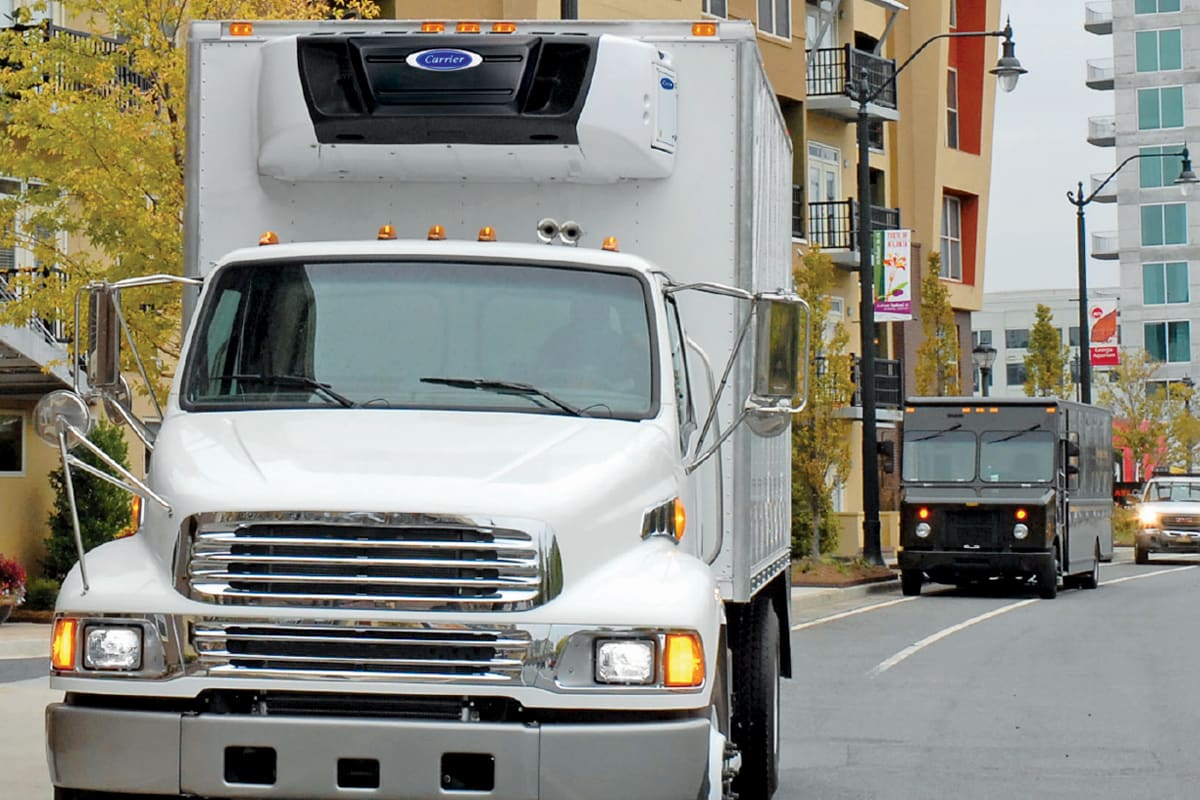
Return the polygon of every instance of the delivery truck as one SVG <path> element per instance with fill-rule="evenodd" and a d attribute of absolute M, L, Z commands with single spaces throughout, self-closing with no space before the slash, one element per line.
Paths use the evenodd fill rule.
<path fill-rule="evenodd" d="M 793 291 L 790 222 L 791 147 L 749 22 L 359 21 L 194 22 L 190 29 L 184 273 L 90 284 L 76 314 L 91 337 L 75 389 L 46 397 L 35 426 L 77 475 L 92 412 L 129 422 L 151 453 L 145 477 L 93 468 L 138 496 L 138 532 L 85 553 L 62 587 L 55 616 L 51 685 L 65 697 L 47 708 L 48 761 L 57 799 L 158 797 L 247 798 L 769 798 L 778 784 L 781 676 L 789 676 L 790 419 L 804 404 L 808 311 Z M 144 284 L 179 282 L 187 299 L 180 361 L 160 414 L 134 415 L 123 371 L 139 373 L 122 311 Z"/>
<path fill-rule="evenodd" d="M 903 426 L 900 551 L 899 556 L 903 594 L 918 595 L 926 578 L 938 583 L 965 584 L 996 578 L 1017 583 L 1032 581 L 1040 598 L 1055 599 L 1060 583 L 1094 590 L 1100 581 L 1099 562 L 1112 559 L 1112 413 L 1104 408 L 1051 398 L 959 398 L 911 398 L 906 403 Z"/>

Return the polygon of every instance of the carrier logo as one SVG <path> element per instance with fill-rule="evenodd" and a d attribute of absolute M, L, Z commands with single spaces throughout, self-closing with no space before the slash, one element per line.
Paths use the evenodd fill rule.
<path fill-rule="evenodd" d="M 431 71 L 458 71 L 476 67 L 483 61 L 482 56 L 476 53 L 458 49 L 442 48 L 417 52 L 410 55 L 406 58 L 406 63 L 410 66 L 420 69 Z"/>
<path fill-rule="evenodd" d="M 675 83 L 671 78 L 667 77 L 661 77 L 660 80 L 660 85 L 663 90 L 670 91 L 675 88 Z"/>

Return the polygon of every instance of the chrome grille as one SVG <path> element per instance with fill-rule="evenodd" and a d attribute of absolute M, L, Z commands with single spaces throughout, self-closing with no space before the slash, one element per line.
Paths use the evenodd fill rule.
<path fill-rule="evenodd" d="M 1187 530 L 1200 530 L 1200 514 L 1196 515 L 1162 515 L 1160 524 L 1164 528 Z"/>
<path fill-rule="evenodd" d="M 408 514 L 281 513 L 214 514 L 193 516 L 184 540 L 189 545 L 178 572 L 181 591 L 194 599 L 226 604 L 275 605 L 432 610 L 519 610 L 542 604 L 558 592 L 561 570 L 553 538 L 543 526 L 525 521 L 481 521 Z"/>
<path fill-rule="evenodd" d="M 198 666 L 214 677 L 252 676 L 305 679 L 348 678 L 387 680 L 503 682 L 518 681 L 531 647 L 531 637 L 523 631 L 493 626 L 442 627 L 419 625 L 381 625 L 198 620 L 192 624 L 192 642 Z"/>

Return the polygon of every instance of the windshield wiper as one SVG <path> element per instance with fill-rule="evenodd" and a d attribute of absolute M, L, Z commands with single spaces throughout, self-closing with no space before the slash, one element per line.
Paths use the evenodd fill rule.
<path fill-rule="evenodd" d="M 257 383 L 269 386 L 289 386 L 309 389 L 345 408 L 357 408 L 357 403 L 336 391 L 328 384 L 322 383 L 310 377 L 295 375 L 272 375 L 237 373 L 217 375 L 210 380 L 233 380 Z"/>
<path fill-rule="evenodd" d="M 1037 430 L 1042 426 L 1039 424 L 1035 424 L 1030 427 L 1010 434 L 1001 438 L 984 443 L 989 445 L 992 444 L 1006 442 Z"/>
<path fill-rule="evenodd" d="M 533 385 L 521 382 L 474 378 L 428 377 L 424 377 L 419 380 L 424 383 L 449 386 L 457 388 L 467 388 L 528 397 L 540 397 L 574 416 L 587 416 L 582 410 Z"/>
<path fill-rule="evenodd" d="M 946 433 L 960 429 L 962 425 L 960 422 L 942 430 L 936 431 L 928 435 L 922 437 L 908 440 L 912 442 L 921 442 L 937 438 Z"/>

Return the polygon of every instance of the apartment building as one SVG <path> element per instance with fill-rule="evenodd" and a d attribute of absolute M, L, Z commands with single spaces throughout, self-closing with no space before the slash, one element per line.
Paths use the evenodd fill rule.
<path fill-rule="evenodd" d="M 1173 183 L 1182 168 L 1178 154 L 1186 144 L 1200 141 L 1200 0 L 1115 0 L 1085 4 L 1085 30 L 1112 40 L 1113 58 L 1088 61 L 1086 85 L 1113 95 L 1114 115 L 1089 119 L 1089 143 L 1112 149 L 1114 167 L 1133 157 L 1095 200 L 1117 203 L 1118 231 L 1092 233 L 1090 247 L 1093 258 L 1119 261 L 1121 337 L 1126 346 L 1141 347 L 1163 364 L 1159 373 L 1165 381 L 1196 375 L 1200 348 L 1200 274 L 1200 206 L 1195 192 L 1186 193 Z M 1093 189 L 1107 176 L 1092 176 Z"/>

